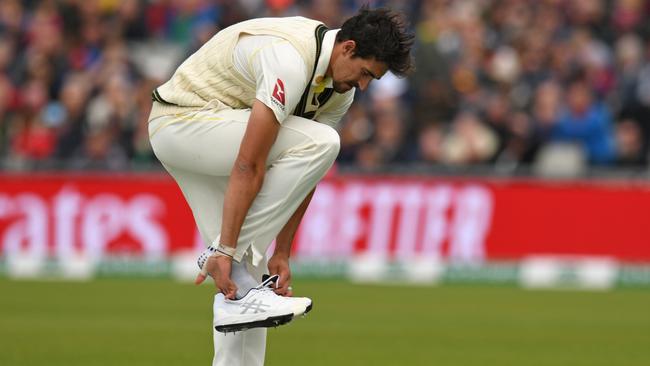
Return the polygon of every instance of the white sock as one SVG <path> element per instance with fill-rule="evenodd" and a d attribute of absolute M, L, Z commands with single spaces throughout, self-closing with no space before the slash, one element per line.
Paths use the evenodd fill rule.
<path fill-rule="evenodd" d="M 257 286 L 258 284 L 250 273 L 247 271 L 246 266 L 243 262 L 239 262 L 233 261 L 232 263 L 231 278 L 238 288 L 236 296 L 239 299 L 243 298 L 249 290 Z"/>

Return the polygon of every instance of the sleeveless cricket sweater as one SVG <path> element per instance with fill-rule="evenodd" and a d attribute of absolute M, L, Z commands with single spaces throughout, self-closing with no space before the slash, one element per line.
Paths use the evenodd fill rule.
<path fill-rule="evenodd" d="M 233 51 L 241 34 L 276 36 L 287 40 L 301 56 L 311 74 L 306 77 L 311 82 L 320 53 L 324 34 L 328 29 L 320 22 L 302 17 L 289 17 L 287 18 L 262 18 L 245 21 L 223 29 L 180 65 L 173 75 L 171 79 L 153 91 L 152 98 L 157 103 L 153 103 L 150 120 L 162 116 L 182 113 L 193 110 L 206 109 L 220 110 L 229 108 L 236 109 L 251 108 L 256 96 L 256 85 L 243 78 L 235 68 L 233 62 Z M 304 112 L 310 85 L 308 81 L 302 97 L 292 114 L 308 118 L 313 117 Z"/>

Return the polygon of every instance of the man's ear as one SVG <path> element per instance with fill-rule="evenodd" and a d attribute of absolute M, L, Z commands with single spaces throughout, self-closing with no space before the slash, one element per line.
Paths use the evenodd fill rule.
<path fill-rule="evenodd" d="M 347 41 L 343 41 L 342 47 L 344 56 L 345 55 L 352 56 L 354 56 L 356 49 L 356 42 L 353 40 L 345 40 Z"/>

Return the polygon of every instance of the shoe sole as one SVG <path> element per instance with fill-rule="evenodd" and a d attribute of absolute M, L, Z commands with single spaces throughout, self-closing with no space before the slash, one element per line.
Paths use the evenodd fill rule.
<path fill-rule="evenodd" d="M 215 326 L 215 330 L 222 333 L 229 333 L 242 331 L 254 328 L 264 328 L 275 327 L 289 323 L 294 317 L 293 313 L 283 315 L 270 317 L 263 320 L 244 323 Z M 304 313 L 300 315 L 303 316 L 310 312 L 312 308 L 313 302 L 307 306 Z"/>
<path fill-rule="evenodd" d="M 253 328 L 261 328 L 276 327 L 285 324 L 289 322 L 293 319 L 293 314 L 289 314 L 285 315 L 275 316 L 262 320 L 245 323 L 223 325 L 219 326 L 215 326 L 215 330 L 219 332 L 225 333 L 241 331 Z"/>
<path fill-rule="evenodd" d="M 307 307 L 304 312 L 300 315 L 304 316 L 311 311 L 313 303 L 313 300 Z"/>

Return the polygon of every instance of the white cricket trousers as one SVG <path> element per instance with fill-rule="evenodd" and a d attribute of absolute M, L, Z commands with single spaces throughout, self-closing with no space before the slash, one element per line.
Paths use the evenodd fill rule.
<path fill-rule="evenodd" d="M 217 111 L 203 110 L 176 115 L 159 117 L 149 122 L 149 134 L 154 153 L 177 183 L 190 207 L 202 238 L 206 244 L 218 244 L 220 235 L 224 197 L 232 167 L 237 156 L 251 110 L 228 110 Z M 270 244 L 305 198 L 332 165 L 338 153 L 340 144 L 338 134 L 332 127 L 307 119 L 291 116 L 282 123 L 276 140 L 270 151 L 267 161 L 267 169 L 262 187 L 249 210 L 242 227 L 238 241 L 235 260 L 240 261 L 245 257 L 249 271 L 259 282 L 266 269 L 265 254 Z M 263 365 L 266 341 L 266 329 L 256 329 L 225 335 L 213 330 L 215 354 L 212 366 Z"/>

